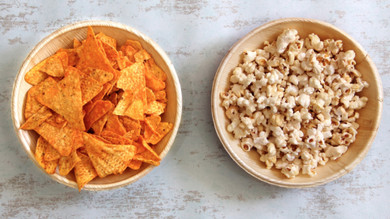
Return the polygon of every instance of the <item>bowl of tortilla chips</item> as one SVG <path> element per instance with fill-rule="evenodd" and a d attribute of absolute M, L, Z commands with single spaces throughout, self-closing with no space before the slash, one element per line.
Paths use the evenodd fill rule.
<path fill-rule="evenodd" d="M 55 181 L 74 188 L 97 191 L 118 188 L 132 183 L 143 177 L 161 162 L 173 144 L 181 120 L 182 100 L 180 84 L 173 65 L 165 52 L 151 39 L 133 28 L 117 23 L 105 21 L 85 21 L 63 27 L 46 37 L 34 47 L 25 60 L 15 80 L 12 96 L 12 117 L 16 133 L 25 151 L 37 166 Z"/>

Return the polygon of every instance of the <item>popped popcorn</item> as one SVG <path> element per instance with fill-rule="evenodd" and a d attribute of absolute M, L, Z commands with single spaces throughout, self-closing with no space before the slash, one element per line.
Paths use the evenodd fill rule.
<path fill-rule="evenodd" d="M 265 41 L 264 47 L 251 51 L 244 51 L 241 63 L 232 71 L 229 90 L 221 94 L 222 101 L 221 105 L 225 108 L 229 122 L 227 129 L 236 139 L 240 139 L 240 145 L 244 151 L 256 150 L 260 157 L 260 161 L 265 163 L 266 167 L 279 169 L 288 178 L 293 178 L 301 173 L 311 176 L 316 175 L 316 168 L 320 165 L 324 165 L 330 160 L 336 160 L 346 152 L 348 148 L 356 139 L 359 115 L 357 111 L 366 105 L 368 98 L 356 95 L 369 85 L 361 77 L 361 73 L 355 69 L 355 52 L 351 50 L 344 51 L 342 40 L 327 39 L 322 41 L 317 34 L 312 33 L 305 38 L 301 39 L 297 30 L 287 29 L 277 37 L 276 41 L 271 42 Z"/>

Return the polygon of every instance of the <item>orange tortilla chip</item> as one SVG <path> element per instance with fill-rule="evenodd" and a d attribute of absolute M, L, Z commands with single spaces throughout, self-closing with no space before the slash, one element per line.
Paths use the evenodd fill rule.
<path fill-rule="evenodd" d="M 127 40 L 123 46 L 130 46 L 137 52 L 143 49 L 143 48 L 139 41 L 133 40 Z"/>
<path fill-rule="evenodd" d="M 65 176 L 69 174 L 69 173 L 79 161 L 81 161 L 76 152 L 76 150 L 75 150 L 68 156 L 62 156 L 59 160 L 58 166 L 60 175 Z"/>
<path fill-rule="evenodd" d="M 49 174 L 54 174 L 56 167 L 57 167 L 58 159 L 57 160 L 49 161 L 45 161 L 44 158 L 46 147 L 50 144 L 41 137 L 39 137 L 37 141 L 36 147 L 35 150 L 35 155 L 34 155 L 36 160 L 43 169 Z"/>
<path fill-rule="evenodd" d="M 154 91 L 157 91 L 164 90 L 166 85 L 164 84 L 166 83 L 158 79 L 152 74 L 151 74 L 149 70 L 146 70 L 145 72 L 145 76 L 146 86 Z"/>
<path fill-rule="evenodd" d="M 113 66 L 113 64 L 115 64 L 117 59 L 119 55 L 117 50 L 115 50 L 117 49 L 108 44 L 104 42 L 102 42 L 102 46 L 104 50 L 105 54 L 107 58 Z"/>
<path fill-rule="evenodd" d="M 42 61 L 27 72 L 24 78 L 26 82 L 32 85 L 36 85 L 45 80 L 48 76 L 47 74 L 41 71 L 40 70 L 41 67 L 46 64 L 47 60 L 46 59 Z"/>
<path fill-rule="evenodd" d="M 133 142 L 132 140 L 124 137 L 114 132 L 106 130 L 103 130 L 100 135 L 105 139 L 109 141 L 113 144 L 132 144 Z"/>
<path fill-rule="evenodd" d="M 153 58 L 149 58 L 145 64 L 149 70 L 149 72 L 153 74 L 157 79 L 162 81 L 166 81 L 167 77 L 167 76 L 163 70 L 157 65 L 155 63 Z"/>
<path fill-rule="evenodd" d="M 140 166 L 141 168 L 143 162 L 138 160 L 133 160 L 129 163 L 128 167 L 134 170 L 136 170 L 140 169 Z"/>
<path fill-rule="evenodd" d="M 129 67 L 122 70 L 117 82 L 117 87 L 122 89 L 125 90 L 136 90 L 140 88 L 144 88 L 146 86 L 145 77 L 145 68 L 143 64 L 144 63 L 135 63 Z"/>
<path fill-rule="evenodd" d="M 86 155 L 82 153 L 78 152 L 77 155 L 80 159 L 80 162 L 75 163 L 74 170 L 75 176 L 79 191 L 89 182 L 94 179 L 97 175 L 97 174 L 89 157 Z"/>
<path fill-rule="evenodd" d="M 147 88 L 146 88 L 145 92 L 146 90 L 147 104 L 149 104 L 154 101 L 156 100 L 155 94 L 154 93 L 151 89 Z"/>
<path fill-rule="evenodd" d="M 84 105 L 91 100 L 101 92 L 103 88 L 103 86 L 98 83 L 95 79 L 79 71 L 81 76 L 80 81 L 80 85 L 82 96 L 82 104 Z M 76 71 L 78 71 L 77 68 Z"/>
<path fill-rule="evenodd" d="M 89 67 L 96 69 L 100 69 L 109 72 L 113 74 L 114 79 L 116 78 L 116 74 L 109 61 L 105 55 L 97 40 L 94 35 L 94 33 L 91 27 L 88 27 L 87 36 L 87 38 L 81 49 L 79 56 L 80 57 L 79 61 L 77 65 L 77 68 L 83 71 Z"/>
<path fill-rule="evenodd" d="M 81 130 L 85 129 L 83 120 L 82 105 L 82 101 L 80 85 L 80 76 L 77 72 L 72 70 L 73 67 L 67 67 L 67 75 L 61 81 L 49 88 L 39 93 L 36 97 L 39 102 L 44 105 L 51 109 L 62 116 L 68 121 L 70 126 L 77 129 Z"/>
<path fill-rule="evenodd" d="M 109 45 L 114 48 L 118 47 L 117 46 L 117 43 L 115 39 L 104 34 L 104 33 L 101 32 L 96 35 L 96 39 L 97 39 L 104 43 Z"/>
<path fill-rule="evenodd" d="M 46 141 L 44 140 L 47 144 L 45 148 L 44 157 L 43 156 L 44 161 L 53 161 L 58 160 L 61 156 L 55 148 Z"/>
<path fill-rule="evenodd" d="M 104 97 L 109 91 L 112 87 L 112 84 L 111 86 L 108 82 L 107 84 L 105 84 L 104 83 L 103 88 L 92 100 L 94 102 L 99 101 L 97 100 L 102 100 Z"/>
<path fill-rule="evenodd" d="M 107 99 L 115 105 L 119 104 L 118 103 L 118 94 L 114 92 L 115 93 L 111 93 L 108 97 Z"/>
<path fill-rule="evenodd" d="M 134 93 L 129 91 L 128 92 L 124 92 L 121 98 L 116 106 L 115 111 L 114 109 L 113 114 L 118 115 L 124 115 L 124 114 L 126 110 L 130 105 L 132 101 Z"/>
<path fill-rule="evenodd" d="M 42 123 L 47 119 L 52 116 L 52 114 L 50 110 L 47 107 L 43 106 L 39 111 L 31 116 L 20 128 L 26 130 L 32 130 L 38 126 Z"/>
<path fill-rule="evenodd" d="M 61 116 L 58 114 L 54 113 L 54 115 L 50 117 L 46 120 L 44 121 L 47 123 L 58 128 L 62 128 L 66 126 L 68 122 Z"/>
<path fill-rule="evenodd" d="M 44 122 L 34 129 L 39 135 L 40 135 L 59 152 L 61 156 L 68 156 L 71 152 L 73 148 L 77 148 L 81 146 L 82 146 L 81 132 L 77 130 L 70 128 L 67 126 L 60 128 L 51 125 L 48 123 Z"/>
<path fill-rule="evenodd" d="M 145 50 L 143 49 L 134 54 L 135 61 L 138 62 L 143 62 L 149 60 L 151 58 L 150 54 Z"/>
<path fill-rule="evenodd" d="M 99 135 L 102 131 L 108 119 L 108 113 L 105 114 L 105 115 L 95 122 L 93 123 L 91 127 L 94 132 L 94 134 Z"/>
<path fill-rule="evenodd" d="M 67 54 L 67 64 L 63 66 L 65 67 L 68 66 L 76 67 L 74 66 L 78 63 L 79 59 L 77 51 L 74 49 L 68 49 L 60 48 L 57 52 L 57 53 L 62 52 L 66 52 Z"/>
<path fill-rule="evenodd" d="M 154 101 L 149 104 L 148 105 L 145 110 L 145 114 L 147 114 L 152 115 L 150 114 L 161 115 L 163 113 L 164 113 L 166 105 L 167 104 L 156 101 Z"/>
<path fill-rule="evenodd" d="M 121 136 L 123 136 L 126 132 L 126 130 L 122 123 L 119 121 L 118 116 L 113 114 L 109 114 L 108 117 L 108 119 L 105 128 L 106 131 L 110 131 L 115 133 Z"/>
<path fill-rule="evenodd" d="M 84 133 L 83 136 L 85 147 L 95 169 L 99 177 L 104 177 L 111 174 L 120 174 L 126 169 L 128 164 L 134 156 L 136 149 L 136 147 L 132 145 L 119 145 L 107 144 L 93 137 L 90 134 Z"/>
<path fill-rule="evenodd" d="M 162 102 L 167 102 L 166 94 L 165 90 L 160 90 L 162 91 L 158 91 L 154 92 L 155 97 L 157 101 Z"/>
<path fill-rule="evenodd" d="M 145 107 L 143 102 L 142 99 L 138 98 L 136 100 L 135 98 L 131 104 L 130 104 L 129 108 L 125 111 L 124 115 L 128 116 L 133 119 L 138 120 L 144 120 L 144 107 Z"/>
<path fill-rule="evenodd" d="M 74 38 L 73 43 L 73 48 L 76 48 L 82 45 L 80 41 L 78 39 Z"/>
<path fill-rule="evenodd" d="M 93 123 L 100 119 L 102 117 L 109 111 L 112 109 L 113 105 L 110 101 L 106 101 L 100 100 L 95 102 L 93 107 L 91 111 L 85 115 L 84 119 L 86 130 L 90 130 L 89 129 Z"/>
<path fill-rule="evenodd" d="M 68 57 L 67 53 L 63 51 L 64 52 L 58 52 L 52 56 L 46 59 L 48 60 L 44 63 L 44 64 L 39 70 L 51 76 L 56 77 L 63 77 L 65 73 L 65 69 L 68 65 Z"/>
<path fill-rule="evenodd" d="M 161 158 L 159 156 L 148 144 L 142 137 L 140 138 L 142 145 L 146 150 L 140 153 L 138 153 L 134 156 L 133 160 L 136 160 L 148 163 L 153 165 L 158 166 L 160 163 Z"/>
<path fill-rule="evenodd" d="M 26 103 L 25 108 L 24 114 L 26 120 L 31 116 L 40 110 L 43 106 L 43 105 L 39 103 L 36 99 L 36 96 L 40 93 L 44 91 L 48 88 L 51 87 L 57 83 L 53 78 L 49 77 L 35 86 L 30 89 L 27 93 Z"/>
<path fill-rule="evenodd" d="M 135 62 L 131 62 L 127 56 L 124 56 L 122 51 L 119 51 L 118 54 L 117 60 L 116 60 L 119 70 L 122 70 L 132 65 Z"/>
<path fill-rule="evenodd" d="M 149 139 L 145 139 L 148 143 L 155 144 L 156 144 L 161 141 L 162 138 L 172 129 L 173 125 L 172 123 L 162 122 L 158 125 L 157 134 L 155 133 L 151 135 Z"/>
<path fill-rule="evenodd" d="M 114 75 L 113 74 L 113 73 L 103 70 L 100 69 L 88 68 L 86 71 L 88 75 L 97 81 L 102 85 L 103 85 L 112 80 Z"/>
<path fill-rule="evenodd" d="M 150 127 L 153 132 L 157 133 L 157 131 L 158 127 L 161 122 L 161 117 L 157 115 L 152 115 L 148 117 L 146 117 L 145 122 L 148 127 Z"/>
<path fill-rule="evenodd" d="M 120 118 L 122 121 L 122 123 L 125 128 L 127 132 L 125 135 L 127 134 L 128 135 L 124 137 L 128 137 L 134 140 L 137 140 L 140 135 L 141 129 L 140 121 L 136 120 L 134 120 L 125 116 L 124 116 Z"/>

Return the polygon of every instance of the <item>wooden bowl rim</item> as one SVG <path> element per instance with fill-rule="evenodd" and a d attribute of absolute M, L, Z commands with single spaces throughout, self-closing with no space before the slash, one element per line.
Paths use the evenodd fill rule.
<path fill-rule="evenodd" d="M 239 166 L 249 174 L 257 179 L 272 185 L 288 188 L 299 188 L 312 187 L 324 184 L 334 180 L 344 175 L 352 170 L 365 157 L 371 146 L 374 140 L 378 130 L 381 118 L 383 106 L 383 90 L 380 76 L 375 65 L 363 47 L 348 34 L 333 25 L 326 22 L 314 19 L 300 18 L 292 17 L 294 18 L 284 18 L 271 21 L 264 24 L 254 29 L 247 34 L 235 43 L 232 46 L 222 60 L 218 68 L 213 81 L 211 96 L 211 112 L 214 125 L 217 135 L 226 151 L 227 151 L 229 155 L 236 163 Z M 365 56 L 363 60 L 357 64 L 367 61 L 371 67 L 376 81 L 378 85 L 376 89 L 379 95 L 377 100 L 379 106 L 378 113 L 374 119 L 374 130 L 371 135 L 367 145 L 363 150 L 361 154 L 351 162 L 344 167 L 343 170 L 330 175 L 320 180 L 313 182 L 312 183 L 308 177 L 308 182 L 294 183 L 275 179 L 258 173 L 248 165 L 237 155 L 232 150 L 229 144 L 229 140 L 225 137 L 226 129 L 223 124 L 223 122 L 217 118 L 217 108 L 220 107 L 220 99 L 218 91 L 216 91 L 216 85 L 221 81 L 222 71 L 232 56 L 232 52 L 237 50 L 240 45 L 257 33 L 278 24 L 287 23 L 292 22 L 304 22 L 324 26 L 332 29 L 348 38 L 356 48 L 356 49 L 361 51 Z"/>
<path fill-rule="evenodd" d="M 161 159 L 164 158 L 172 146 L 178 131 L 180 125 L 182 113 L 182 96 L 180 82 L 174 67 L 168 56 L 160 46 L 149 37 L 132 27 L 117 22 L 98 20 L 88 20 L 86 21 L 82 21 L 70 24 L 58 29 L 42 39 L 30 52 L 24 61 L 14 81 L 11 102 L 11 111 L 14 129 L 23 148 L 35 165 L 39 167 L 47 176 L 60 183 L 73 188 L 77 188 L 76 182 L 68 179 L 67 178 L 56 173 L 54 174 L 47 174 L 35 159 L 34 155 L 30 149 L 30 145 L 26 141 L 21 135 L 21 130 L 19 130 L 18 123 L 21 119 L 17 114 L 16 110 L 17 106 L 17 99 L 19 95 L 21 82 L 24 80 L 24 76 L 26 72 L 27 65 L 36 54 L 52 40 L 67 32 L 92 26 L 109 27 L 123 30 L 135 35 L 152 46 L 161 57 L 168 67 L 173 80 L 172 86 L 174 86 L 177 101 L 175 122 L 169 139 L 166 145 L 160 154 Z M 150 164 L 145 169 L 133 176 L 117 182 L 106 184 L 86 184 L 83 188 L 83 190 L 96 191 L 106 190 L 119 188 L 132 183 L 143 177 L 156 167 Z"/>

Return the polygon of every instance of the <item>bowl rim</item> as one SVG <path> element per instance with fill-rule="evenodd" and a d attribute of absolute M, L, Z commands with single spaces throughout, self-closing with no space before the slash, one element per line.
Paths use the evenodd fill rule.
<path fill-rule="evenodd" d="M 180 82 L 175 69 L 171 61 L 165 51 L 154 41 L 151 38 L 134 28 L 121 23 L 101 20 L 85 20 L 63 26 L 42 39 L 33 47 L 24 60 L 14 80 L 11 99 L 11 115 L 15 132 L 24 150 L 35 165 L 41 169 L 47 176 L 60 183 L 73 188 L 78 188 L 76 182 L 68 179 L 67 178 L 56 173 L 54 174 L 47 174 L 35 159 L 34 155 L 30 149 L 30 146 L 26 140 L 21 135 L 21 131 L 18 126 L 16 118 L 19 118 L 16 111 L 17 105 L 17 98 L 19 95 L 21 82 L 24 80 L 24 74 L 21 72 L 27 72 L 26 70 L 29 60 L 33 58 L 48 42 L 69 31 L 85 28 L 89 26 L 96 27 L 108 27 L 115 28 L 126 31 L 135 35 L 152 46 L 161 57 L 169 69 L 173 82 L 174 88 L 177 98 L 175 123 L 171 131 L 171 135 L 166 145 L 160 154 L 161 160 L 165 157 L 172 146 L 176 137 L 181 122 L 182 112 L 182 95 Z M 150 165 L 143 170 L 135 175 L 124 180 L 108 184 L 86 184 L 83 188 L 83 190 L 96 191 L 106 190 L 119 188 L 135 182 L 153 170 L 157 166 Z"/>
<path fill-rule="evenodd" d="M 383 90 L 380 76 L 374 63 L 361 45 L 348 34 L 342 30 L 331 24 L 320 20 L 307 18 L 292 17 L 290 18 L 283 18 L 270 21 L 255 28 L 241 38 L 236 42 L 235 42 L 221 61 L 214 77 L 211 94 L 211 110 L 213 122 L 217 135 L 223 146 L 235 163 L 252 176 L 259 180 L 267 183 L 273 185 L 286 188 L 301 188 L 318 186 L 332 181 L 342 176 L 351 171 L 362 161 L 371 147 L 377 133 L 381 119 L 383 106 Z M 288 23 L 291 22 L 306 22 L 321 25 L 333 29 L 346 37 L 364 54 L 364 58 L 361 62 L 367 61 L 372 68 L 374 77 L 378 84 L 377 90 L 379 95 L 378 98 L 378 106 L 379 104 L 378 114 L 375 119 L 374 131 L 369 140 L 367 145 L 364 149 L 360 156 L 359 156 L 343 168 L 342 170 L 331 175 L 315 182 L 311 182 L 291 183 L 264 176 L 258 173 L 248 165 L 237 155 L 230 148 L 228 139 L 225 138 L 223 134 L 226 128 L 219 121 L 217 117 L 217 108 L 220 107 L 220 102 L 219 95 L 216 90 L 216 84 L 221 80 L 222 70 L 225 66 L 232 56 L 231 52 L 236 50 L 243 42 L 257 33 L 272 26 L 283 23 Z"/>

